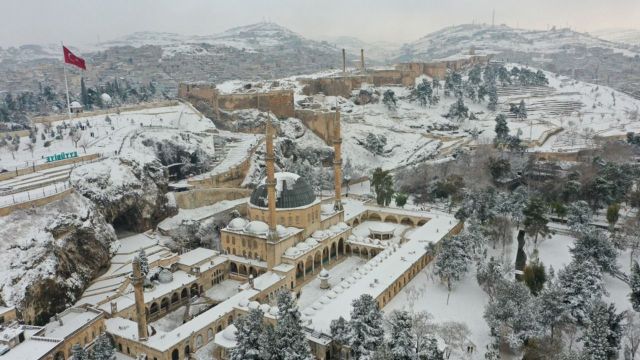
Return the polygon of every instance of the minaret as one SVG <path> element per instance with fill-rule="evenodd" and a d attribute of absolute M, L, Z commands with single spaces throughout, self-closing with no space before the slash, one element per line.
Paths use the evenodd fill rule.
<path fill-rule="evenodd" d="M 147 323 L 145 307 L 144 300 L 143 287 L 145 276 L 142 275 L 139 258 L 137 256 L 133 259 L 132 264 L 133 268 L 132 281 L 134 288 L 135 302 L 137 315 L 138 335 L 138 339 L 142 341 L 146 341 L 148 337 L 147 328 Z"/>
<path fill-rule="evenodd" d="M 342 172 L 341 147 L 342 139 L 341 141 L 340 120 L 340 114 L 336 105 L 336 111 L 334 121 L 334 132 L 333 136 L 334 154 L 334 174 L 335 196 L 334 209 L 338 211 L 343 210 L 343 206 L 341 200 Z"/>
<path fill-rule="evenodd" d="M 276 228 L 276 191 L 275 168 L 275 158 L 273 146 L 273 131 L 271 121 L 269 118 L 266 127 L 266 155 L 265 159 L 267 176 L 266 181 L 268 200 L 268 222 L 269 228 L 268 241 L 275 243 L 278 239 Z"/>

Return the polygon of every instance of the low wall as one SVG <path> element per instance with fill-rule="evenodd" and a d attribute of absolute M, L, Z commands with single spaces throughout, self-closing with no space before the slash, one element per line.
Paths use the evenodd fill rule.
<path fill-rule="evenodd" d="M 397 70 L 376 70 L 370 71 L 365 74 L 353 74 L 320 78 L 308 79 L 300 79 L 300 82 L 305 85 L 302 92 L 306 95 L 313 95 L 318 93 L 322 93 L 328 96 L 337 96 L 350 97 L 353 90 L 361 88 L 362 84 L 372 84 L 376 86 L 394 85 L 411 86 L 413 85 L 418 74 L 407 71 L 395 69 Z"/>
<path fill-rule="evenodd" d="M 179 101 L 175 100 L 164 100 L 166 101 L 161 101 L 118 107 L 70 114 L 72 119 L 101 115 L 106 115 L 118 112 L 124 112 L 141 110 L 159 107 L 174 106 L 179 104 Z M 40 123 L 53 122 L 67 120 L 70 116 L 66 113 L 62 114 L 43 116 L 38 116 L 31 118 L 31 123 Z"/>
<path fill-rule="evenodd" d="M 236 188 L 207 188 L 205 189 L 196 189 L 188 191 L 174 193 L 174 197 L 179 208 L 184 209 L 191 209 L 211 205 L 224 200 L 234 200 L 250 196 L 252 191 L 251 189 Z"/>
<path fill-rule="evenodd" d="M 50 169 L 64 165 L 80 163 L 97 159 L 101 157 L 101 154 L 88 154 L 90 155 L 85 155 L 74 158 L 71 158 L 57 161 L 45 163 L 40 164 L 30 167 L 21 168 L 10 171 L 4 173 L 0 173 L 0 181 L 10 179 L 22 175 L 33 173 L 39 171 Z"/>
<path fill-rule="evenodd" d="M 340 113 L 335 111 L 328 111 L 312 110 L 300 109 L 295 111 L 295 117 L 301 120 L 304 125 L 311 130 L 318 136 L 324 140 L 327 145 L 332 146 L 336 118 L 340 122 Z"/>
<path fill-rule="evenodd" d="M 15 131 L 5 131 L 7 132 L 0 131 L 0 136 L 4 137 L 8 136 L 15 137 L 13 136 L 21 137 L 25 137 L 29 135 L 30 134 L 30 130 L 19 130 Z"/>
<path fill-rule="evenodd" d="M 293 90 L 274 90 L 274 91 L 250 93 L 238 94 L 226 94 L 218 96 L 218 105 L 220 109 L 229 111 L 247 109 L 257 109 L 261 111 L 269 111 L 279 118 L 288 118 L 294 116 L 294 97 Z"/>
<path fill-rule="evenodd" d="M 14 204 L 4 207 L 0 208 L 0 216 L 5 216 L 11 213 L 16 210 L 24 209 L 28 209 L 34 207 L 40 207 L 53 202 L 61 199 L 65 197 L 74 192 L 73 187 L 68 189 L 52 195 L 32 200 L 25 202 Z"/>
<path fill-rule="evenodd" d="M 240 186 L 246 175 L 250 165 L 250 161 L 251 157 L 247 157 L 242 163 L 224 172 L 218 173 L 205 178 L 187 179 L 187 183 L 198 188 L 218 188 L 222 187 L 231 188 L 236 188 Z"/>

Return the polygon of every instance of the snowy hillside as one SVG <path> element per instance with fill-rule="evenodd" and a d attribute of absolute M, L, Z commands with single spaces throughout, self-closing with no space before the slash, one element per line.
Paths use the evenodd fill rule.
<path fill-rule="evenodd" d="M 472 48 L 481 53 L 500 53 L 504 51 L 518 51 L 531 53 L 548 54 L 567 51 L 574 47 L 600 47 L 629 56 L 636 56 L 635 52 L 627 50 L 626 46 L 599 39 L 588 34 L 577 32 L 566 28 L 560 29 L 552 29 L 548 31 L 517 29 L 503 25 L 493 27 L 489 25 L 473 24 L 462 25 L 449 27 L 427 35 L 403 47 L 399 59 L 406 60 L 414 59 L 431 60 L 447 57 L 454 54 L 465 53 Z"/>
<path fill-rule="evenodd" d="M 609 29 L 604 29 L 593 32 L 592 34 L 597 37 L 605 40 L 615 42 L 627 44 L 631 45 L 640 46 L 640 30 L 636 29 L 620 28 L 611 28 Z"/>

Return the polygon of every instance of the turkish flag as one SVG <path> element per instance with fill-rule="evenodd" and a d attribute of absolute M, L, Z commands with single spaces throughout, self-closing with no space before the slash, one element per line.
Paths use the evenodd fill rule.
<path fill-rule="evenodd" d="M 84 59 L 79 57 L 72 53 L 69 49 L 64 46 L 63 47 L 64 59 L 65 63 L 74 65 L 84 70 L 86 70 L 85 60 Z"/>

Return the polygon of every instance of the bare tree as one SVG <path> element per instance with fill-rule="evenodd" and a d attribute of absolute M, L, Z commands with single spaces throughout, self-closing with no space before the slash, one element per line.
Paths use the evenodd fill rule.
<path fill-rule="evenodd" d="M 636 312 L 632 311 L 626 311 L 625 315 L 626 323 L 624 327 L 623 337 L 626 341 L 624 348 L 625 359 L 635 360 L 635 358 L 638 348 L 640 345 L 640 316 Z"/>
<path fill-rule="evenodd" d="M 81 141 L 79 143 L 80 146 L 82 147 L 85 154 L 87 153 L 87 147 L 89 146 L 89 142 L 87 138 L 85 137 L 83 137 Z"/>
<path fill-rule="evenodd" d="M 456 347 L 460 349 L 460 351 L 465 352 L 468 350 L 465 347 L 468 341 L 468 338 L 471 333 L 468 327 L 465 323 L 451 321 L 447 322 L 444 322 L 438 325 L 437 332 L 442 338 L 446 344 L 452 347 Z"/>
<path fill-rule="evenodd" d="M 8 145 L 8 150 L 11 154 L 13 159 L 15 160 L 15 154 L 19 149 L 19 143 L 12 143 Z"/>
<path fill-rule="evenodd" d="M 32 143 L 27 143 L 26 146 L 26 150 L 30 151 L 30 152 L 32 156 L 34 155 L 35 145 Z"/>
<path fill-rule="evenodd" d="M 72 142 L 73 142 L 75 147 L 77 148 L 78 147 L 78 143 L 81 139 L 82 138 L 82 134 L 77 130 L 72 130 L 70 133 Z"/>

